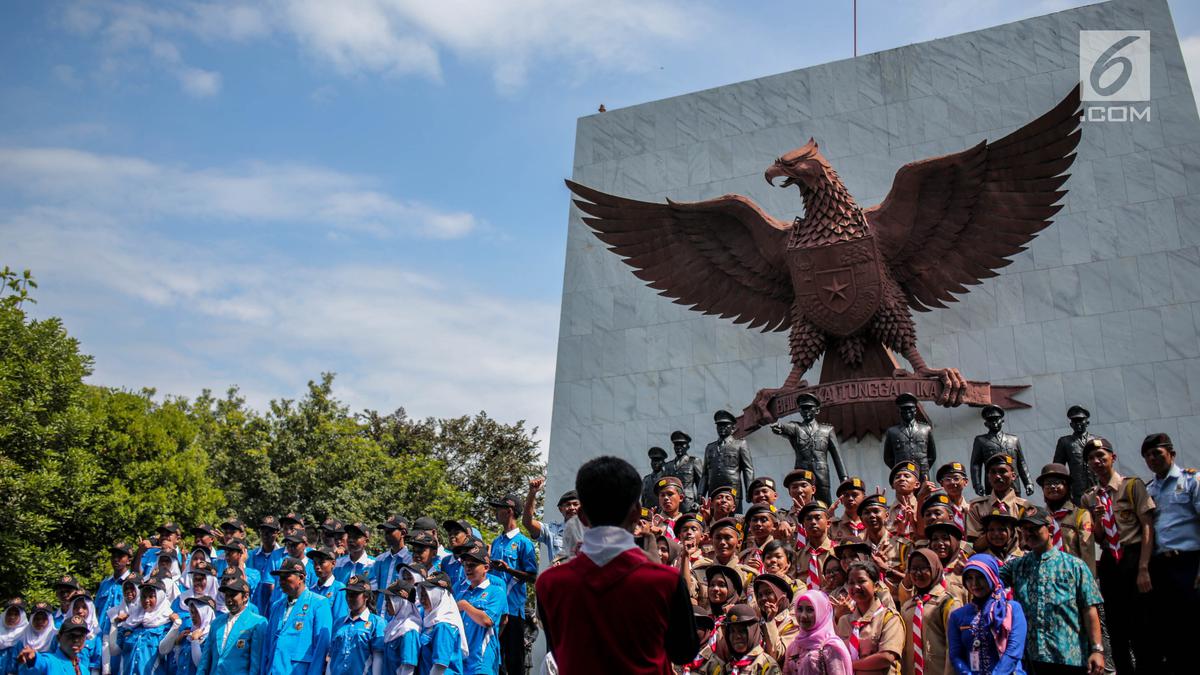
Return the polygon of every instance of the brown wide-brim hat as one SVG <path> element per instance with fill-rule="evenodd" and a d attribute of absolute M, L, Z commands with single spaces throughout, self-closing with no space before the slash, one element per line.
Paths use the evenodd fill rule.
<path fill-rule="evenodd" d="M 1039 486 L 1044 484 L 1045 479 L 1052 477 L 1057 477 L 1069 482 L 1071 477 L 1069 469 L 1066 465 L 1059 463 L 1049 463 L 1044 466 L 1035 481 Z"/>

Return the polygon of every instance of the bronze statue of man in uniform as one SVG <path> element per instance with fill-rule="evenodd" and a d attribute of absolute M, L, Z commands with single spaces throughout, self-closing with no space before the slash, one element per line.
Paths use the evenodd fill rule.
<path fill-rule="evenodd" d="M 848 478 L 838 449 L 836 432 L 831 425 L 819 423 L 816 418 L 820 411 L 820 399 L 813 394 L 806 392 L 797 396 L 797 403 L 802 421 L 775 423 L 770 426 L 773 433 L 784 436 L 790 442 L 795 454 L 794 469 L 807 469 L 815 475 L 815 498 L 827 504 L 831 503 L 831 486 L 827 454 L 832 461 L 840 484 Z"/>
<path fill-rule="evenodd" d="M 716 487 L 731 486 L 734 490 L 734 500 L 737 506 L 737 513 L 741 513 L 743 499 L 749 495 L 749 486 L 754 477 L 754 467 L 748 444 L 744 439 L 736 439 L 731 436 L 737 422 L 735 416 L 728 411 L 720 410 L 713 415 L 718 439 L 706 445 L 704 463 L 704 477 L 699 487 L 701 494 L 708 495 Z"/>
<path fill-rule="evenodd" d="M 697 487 L 703 493 L 702 481 L 704 468 L 701 460 L 689 454 L 691 436 L 679 429 L 671 433 L 670 439 L 674 447 L 675 457 L 666 463 L 664 467 L 664 475 L 671 475 L 679 478 L 682 484 L 683 498 L 682 510 L 686 512 L 691 510 L 697 503 Z M 653 503 L 657 505 L 657 497 Z"/>
<path fill-rule="evenodd" d="M 919 474 L 918 478 L 922 483 L 929 480 L 929 468 L 936 463 L 936 448 L 932 429 L 930 425 L 917 420 L 918 401 L 912 394 L 902 393 L 894 400 L 898 408 L 901 423 L 886 429 L 883 450 L 885 465 L 890 468 L 901 462 L 908 461 L 914 462 L 918 466 Z"/>
<path fill-rule="evenodd" d="M 1073 502 L 1077 505 L 1081 504 L 1082 495 L 1089 489 L 1099 483 L 1087 466 L 1085 452 L 1088 441 L 1096 437 L 1087 432 L 1090 422 L 1090 412 L 1081 406 L 1073 404 L 1066 413 L 1073 433 L 1060 437 L 1057 441 L 1053 462 L 1067 465 L 1070 475 L 1070 490 Z"/>
<path fill-rule="evenodd" d="M 667 453 L 663 448 L 655 446 L 648 449 L 651 468 L 651 472 L 643 477 L 643 484 L 641 501 L 644 508 L 652 508 L 658 505 L 655 491 L 655 487 L 657 480 L 666 474 L 664 470 Z"/>
<path fill-rule="evenodd" d="M 1024 484 L 1027 497 L 1034 493 L 1027 466 L 1019 438 L 1015 435 L 1002 431 L 1005 415 L 1004 409 L 994 405 L 988 405 L 983 408 L 981 415 L 985 423 L 988 433 L 974 437 L 970 466 L 972 483 L 976 494 L 981 496 L 990 494 L 991 488 L 983 474 L 983 468 L 990 457 L 1003 454 L 1013 458 L 1019 479 Z M 1014 485 L 1014 490 L 1019 490 L 1018 486 Z"/>

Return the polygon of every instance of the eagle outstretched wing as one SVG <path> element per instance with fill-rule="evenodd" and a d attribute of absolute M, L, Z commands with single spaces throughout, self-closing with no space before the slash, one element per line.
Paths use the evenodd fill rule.
<path fill-rule="evenodd" d="M 712 314 L 767 331 L 780 330 L 790 326 L 790 310 L 793 298 L 792 282 L 783 256 L 791 224 L 773 218 L 745 196 L 731 195 L 700 202 L 649 203 L 613 196 L 567 180 L 567 187 L 580 198 L 573 201 L 587 215 L 583 219 L 607 245 L 635 270 L 634 274 L 663 295 L 705 314 Z"/>
<path fill-rule="evenodd" d="M 1058 189 L 1067 181 L 1079 139 L 1080 93 L 1077 85 L 1058 105 L 1034 121 L 993 143 L 984 142 L 961 152 L 906 164 L 897 172 L 891 190 L 883 202 L 863 212 L 879 239 L 880 248 L 913 309 L 924 311 L 958 299 L 952 294 L 968 292 L 965 286 L 979 284 L 983 279 L 993 277 L 1043 229 L 1062 206 L 1055 204 L 1067 193 Z"/>

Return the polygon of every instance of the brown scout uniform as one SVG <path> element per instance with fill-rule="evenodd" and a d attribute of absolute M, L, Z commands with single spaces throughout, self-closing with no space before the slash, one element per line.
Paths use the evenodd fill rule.
<path fill-rule="evenodd" d="M 818 546 L 810 542 L 808 547 L 797 552 L 792 577 L 807 584 L 809 578 L 808 574 L 810 555 L 809 548 L 818 548 L 817 571 L 819 578 L 823 570 L 825 562 L 833 553 L 834 541 L 828 537 Z"/>
<path fill-rule="evenodd" d="M 790 609 L 784 609 L 773 619 L 764 622 L 763 642 L 768 655 L 778 662 L 782 662 L 786 654 L 787 648 L 798 633 L 800 629 L 798 624 L 793 617 Z"/>
<path fill-rule="evenodd" d="M 1015 489 L 1009 491 L 1002 499 L 993 494 L 972 500 L 969 505 L 967 513 L 966 532 L 965 540 L 979 547 L 978 541 L 983 533 L 982 519 L 990 514 L 995 510 L 1000 509 L 999 505 L 1002 501 L 1004 505 L 1003 509 L 1015 518 L 1019 518 L 1022 511 L 1030 502 L 1016 495 Z"/>
<path fill-rule="evenodd" d="M 924 672 L 930 674 L 953 673 L 953 667 L 948 662 L 948 640 L 947 635 L 948 617 L 951 612 L 962 605 L 960 598 L 939 583 L 934 585 L 930 592 L 931 599 L 923 604 L 922 619 L 922 633 L 924 649 Z M 905 643 L 902 658 L 902 672 L 906 674 L 914 672 L 913 618 L 916 608 L 916 599 L 910 598 L 904 602 L 901 608 L 901 615 L 905 628 Z"/>
<path fill-rule="evenodd" d="M 879 603 L 877 598 L 867 610 L 866 615 L 870 621 L 859 630 L 859 659 L 884 651 L 890 651 L 897 657 L 890 668 L 883 670 L 856 670 L 854 675 L 900 675 L 900 658 L 904 652 L 905 636 L 904 621 L 896 611 Z M 856 609 L 838 620 L 836 634 L 849 644 L 853 622 L 863 618 Z"/>
<path fill-rule="evenodd" d="M 865 524 L 860 520 L 855 524 L 851 524 L 848 518 L 844 517 L 832 522 L 831 522 L 828 534 L 829 537 L 836 541 L 841 541 L 845 539 L 854 539 L 861 538 L 865 529 Z"/>
<path fill-rule="evenodd" d="M 1094 523 L 1091 513 L 1086 509 L 1076 506 L 1069 498 L 1060 509 L 1050 512 L 1058 523 L 1060 529 L 1064 551 L 1081 559 L 1087 564 L 1094 576 L 1096 572 L 1096 565 Z"/>
<path fill-rule="evenodd" d="M 757 645 L 741 659 L 737 659 L 739 663 L 742 659 L 751 659 L 750 663 L 736 669 L 737 675 L 782 675 L 778 663 L 768 655 L 761 645 Z M 723 661 L 715 652 L 699 669 L 693 672 L 703 675 L 729 675 L 735 671 L 733 665 Z"/>
<path fill-rule="evenodd" d="M 1103 531 L 1103 526 L 1099 523 L 1101 510 L 1098 500 L 1098 492 L 1103 489 L 1108 490 L 1112 501 L 1118 536 L 1118 543 L 1122 546 L 1140 544 L 1142 539 L 1139 516 L 1149 513 L 1155 509 L 1157 505 L 1149 494 L 1144 482 L 1136 476 L 1125 477 L 1114 471 L 1107 484 L 1091 488 L 1084 494 L 1082 506 L 1093 514 L 1095 524 Z"/>

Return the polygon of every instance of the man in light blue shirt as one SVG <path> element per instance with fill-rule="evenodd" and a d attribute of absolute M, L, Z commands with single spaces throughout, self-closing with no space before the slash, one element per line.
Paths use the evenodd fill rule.
<path fill-rule="evenodd" d="M 108 613 L 109 609 L 121 605 L 124 579 L 129 578 L 133 552 L 126 543 L 117 543 L 109 548 L 111 566 L 114 573 L 101 581 L 94 600 L 98 620 L 102 635 L 107 636 L 111 625 Z"/>
<path fill-rule="evenodd" d="M 384 616 L 386 598 L 383 592 L 399 577 L 398 565 L 412 562 L 412 557 L 406 543 L 409 526 L 408 520 L 402 515 L 394 515 L 377 527 L 384 533 L 388 549 L 376 557 L 369 576 L 372 586 L 377 595 L 376 612 Z"/>
<path fill-rule="evenodd" d="M 355 522 L 344 526 L 347 551 L 345 555 L 338 558 L 334 572 L 335 577 L 344 584 L 351 576 L 368 577 L 376 559 L 366 553 L 366 547 L 369 539 L 370 529 L 365 523 Z"/>
<path fill-rule="evenodd" d="M 461 613 L 469 649 L 468 656 L 464 664 L 464 675 L 497 675 L 500 667 L 500 657 L 498 629 L 508 604 L 504 581 L 497 576 L 488 573 L 488 552 L 481 541 L 475 540 L 461 550 L 460 558 L 469 585 L 460 592 L 457 603 Z"/>
<path fill-rule="evenodd" d="M 348 615 L 335 623 L 329 652 L 330 658 L 328 675 L 362 675 L 374 672 L 383 673 L 383 631 L 386 621 L 379 616 L 371 613 L 369 604 L 370 582 L 366 577 L 351 576 L 342 590 L 348 609 Z"/>
<path fill-rule="evenodd" d="M 553 522 L 549 523 L 537 520 L 534 515 L 537 496 L 544 486 L 545 477 L 537 477 L 530 481 L 522 515 L 522 523 L 530 534 L 531 538 L 544 548 L 546 554 L 544 565 L 549 565 L 561 557 L 569 557 L 572 552 L 562 550 L 565 527 L 567 522 L 578 514 L 580 503 L 576 491 L 572 489 L 562 494 L 557 503 L 557 508 L 562 518 L 562 522 Z"/>
<path fill-rule="evenodd" d="M 269 612 L 275 585 L 275 577 L 270 574 L 278 568 L 286 554 L 282 546 L 276 542 L 281 528 L 279 521 L 274 515 L 268 515 L 261 520 L 258 527 L 261 545 L 251 550 L 247 565 L 259 572 L 260 582 L 252 599 L 260 614 L 266 616 Z"/>
<path fill-rule="evenodd" d="M 1150 562 L 1154 614 L 1163 638 L 1161 644 L 1169 669 L 1174 672 L 1188 672 L 1195 669 L 1195 657 L 1190 651 L 1196 635 L 1200 635 L 1200 617 L 1195 610 L 1200 604 L 1200 486 L 1196 469 L 1182 469 L 1175 464 L 1176 453 L 1170 438 L 1166 433 L 1155 433 L 1146 437 L 1141 448 L 1142 457 L 1155 477 L 1145 485 L 1156 506 L 1154 513 L 1154 554 Z"/>
<path fill-rule="evenodd" d="M 263 655 L 267 640 L 267 619 L 250 608 L 250 587 L 243 578 L 237 576 L 236 572 L 226 576 L 219 589 L 224 599 L 227 612 L 218 614 L 213 621 L 203 647 L 200 661 L 196 671 L 197 675 L 259 675 L 264 667 Z"/>
<path fill-rule="evenodd" d="M 524 673 L 525 657 L 524 641 L 525 623 L 526 583 L 536 580 L 538 566 L 536 548 L 532 541 L 518 530 L 517 515 L 520 508 L 517 496 L 512 494 L 488 501 L 503 532 L 492 542 L 490 554 L 491 559 L 490 566 L 505 583 L 508 604 L 501 625 L 500 634 L 503 668 L 510 673 Z"/>
<path fill-rule="evenodd" d="M 329 601 L 305 587 L 306 569 L 303 561 L 288 557 L 273 574 L 279 578 L 278 582 L 282 597 L 272 605 L 267 633 L 267 647 L 264 653 L 264 671 L 270 675 L 323 675 L 331 634 L 332 622 Z"/>

